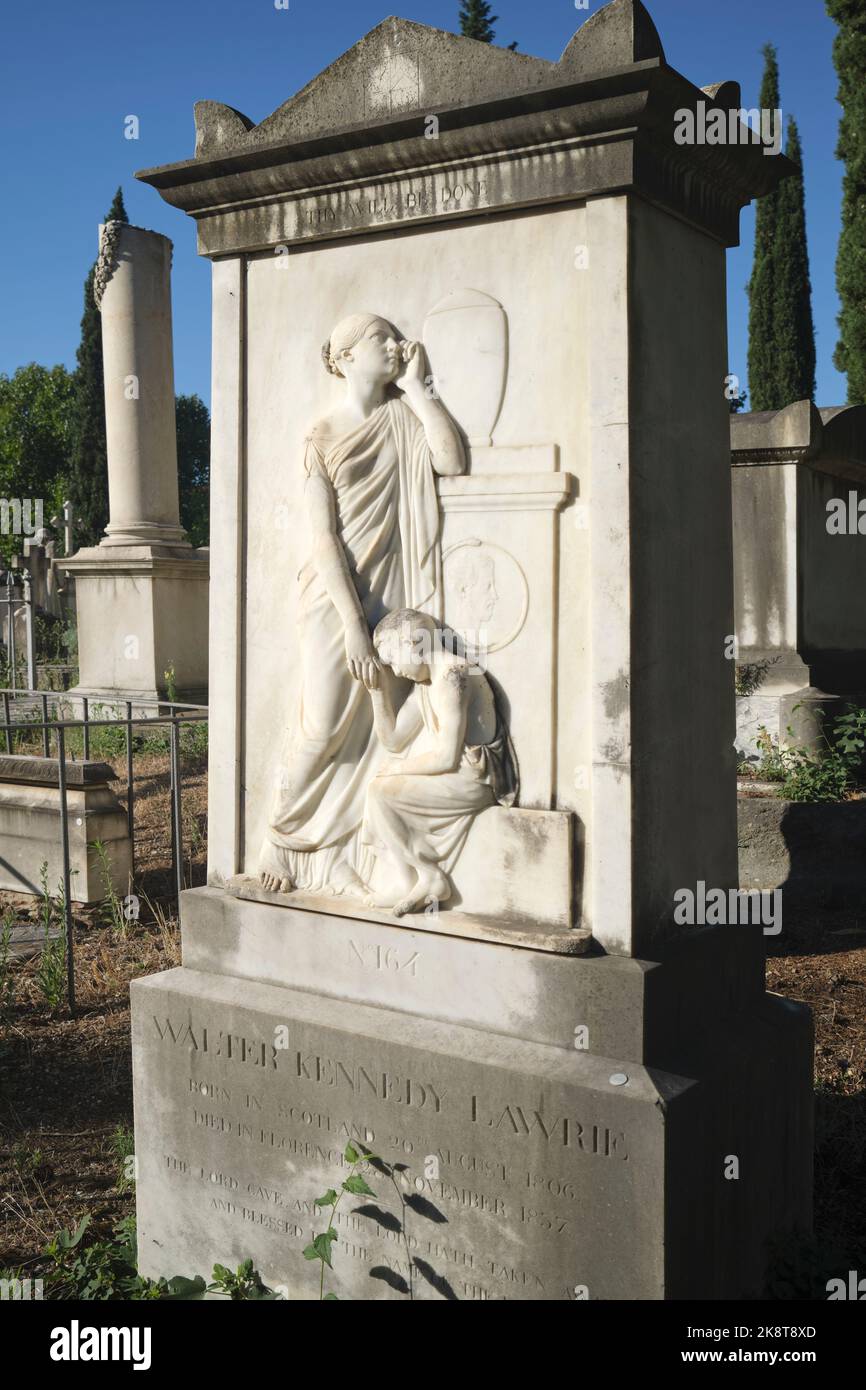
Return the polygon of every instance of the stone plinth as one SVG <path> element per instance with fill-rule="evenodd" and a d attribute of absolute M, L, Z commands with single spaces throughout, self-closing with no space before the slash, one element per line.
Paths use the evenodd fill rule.
<path fill-rule="evenodd" d="M 252 1252 L 265 1279 L 294 1299 L 318 1297 L 318 1284 L 301 1252 L 325 1223 L 312 1201 L 345 1176 L 344 1145 L 351 1140 L 404 1166 L 397 1179 L 405 1207 L 383 1175 L 366 1172 L 375 1194 L 341 1213 L 328 1288 L 351 1300 L 403 1297 L 421 1299 L 540 1300 L 746 1297 L 761 1291 L 766 1228 L 785 1228 L 809 1212 L 812 1161 L 807 1143 L 790 1144 L 786 1124 L 808 1141 L 811 1029 L 808 1011 L 763 993 L 756 942 L 715 943 L 709 954 L 674 956 L 666 967 L 608 957 L 586 960 L 446 938 L 238 902 L 206 888 L 183 895 L 184 967 L 132 985 L 140 1259 L 145 1273 L 198 1272 L 218 1258 L 235 1265 Z M 722 1171 L 729 1155 L 738 1155 L 745 1180 L 726 1183 Z M 587 1022 L 592 1048 L 575 1050 L 576 1018 Z"/>
<path fill-rule="evenodd" d="M 41 867 L 47 862 L 48 892 L 56 894 L 63 881 L 62 833 L 58 762 L 53 758 L 0 755 L 0 888 L 14 892 L 41 894 Z M 75 902 L 90 903 L 102 900 L 109 892 L 103 866 L 93 846 L 97 840 L 103 844 L 112 888 L 122 897 L 129 892 L 132 858 L 126 813 L 109 785 L 117 779 L 109 765 L 96 762 L 67 762 L 67 797 L 72 896 Z"/>
<path fill-rule="evenodd" d="M 857 800 L 834 804 L 790 802 L 776 795 L 740 797 L 738 811 L 741 885 L 745 889 L 782 890 L 785 909 L 812 909 L 819 924 L 822 914 L 863 900 L 866 893 L 866 802 Z M 858 928 L 840 927 L 836 939 L 848 938 L 853 949 L 861 935 Z"/>
<path fill-rule="evenodd" d="M 147 714 L 148 705 L 135 702 L 167 699 L 166 671 L 173 670 L 177 699 L 193 703 L 207 703 L 209 562 L 207 550 L 168 553 L 159 546 L 112 546 L 81 551 L 63 566 L 75 575 L 79 655 L 79 683 L 68 693 L 73 702 L 84 696 L 112 711 L 131 699 L 138 713 Z"/>

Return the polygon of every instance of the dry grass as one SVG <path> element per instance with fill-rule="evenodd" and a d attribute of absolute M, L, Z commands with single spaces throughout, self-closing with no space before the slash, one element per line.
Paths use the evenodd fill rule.
<path fill-rule="evenodd" d="M 16 1266 L 32 1260 L 58 1228 L 71 1226 L 88 1210 L 97 1226 L 108 1227 L 132 1210 L 132 1198 L 119 1182 L 120 1166 L 110 1139 L 119 1126 L 132 1126 L 132 1106 L 128 990 L 131 979 L 173 967 L 179 962 L 179 934 L 174 919 L 158 924 L 131 924 L 125 936 L 104 926 L 76 925 L 77 1017 L 68 1019 L 64 1005 L 55 1012 L 47 1006 L 36 982 L 36 959 L 17 963 L 14 1001 L 4 1019 L 0 1047 L 0 1265 Z"/>
<path fill-rule="evenodd" d="M 128 993 L 130 980 L 175 966 L 181 959 L 170 845 L 169 761 L 165 753 L 146 750 L 136 755 L 136 873 L 133 888 L 141 901 L 141 919 L 116 930 L 106 908 L 74 908 L 74 948 L 77 1013 L 68 1019 L 65 1000 L 54 1010 L 47 1003 L 38 981 L 39 957 L 13 963 L 14 991 L 0 1024 L 0 1266 L 25 1266 L 37 1259 L 47 1240 L 61 1227 L 69 1227 L 89 1211 L 96 1230 L 106 1235 L 114 1223 L 133 1210 L 133 1196 L 121 1179 L 121 1165 L 113 1138 L 118 1130 L 133 1126 Z M 187 887 L 205 882 L 206 758 L 201 755 L 183 759 L 184 876 Z M 18 922 L 38 922 L 42 905 L 31 897 L 1 893 L 0 909 L 12 908 Z M 125 786 L 125 758 L 106 757 L 122 780 L 117 787 Z"/>

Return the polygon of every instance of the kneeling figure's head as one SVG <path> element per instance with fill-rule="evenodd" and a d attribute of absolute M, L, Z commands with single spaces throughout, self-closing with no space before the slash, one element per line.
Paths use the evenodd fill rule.
<path fill-rule="evenodd" d="M 439 632 L 439 626 L 432 617 L 419 611 L 410 609 L 399 609 L 386 616 L 377 626 L 373 635 L 374 646 L 381 661 L 392 669 L 399 677 L 416 682 L 429 680 L 431 663 Z"/>

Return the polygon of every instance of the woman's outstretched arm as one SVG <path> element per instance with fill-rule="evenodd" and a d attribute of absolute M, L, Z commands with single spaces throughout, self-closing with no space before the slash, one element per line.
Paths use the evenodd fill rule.
<path fill-rule="evenodd" d="M 350 572 L 345 552 L 337 534 L 335 499 L 331 486 L 324 477 L 313 475 L 306 480 L 305 499 L 313 538 L 312 560 L 330 599 L 343 622 L 347 665 L 353 677 L 362 681 L 370 691 L 378 686 L 379 669 L 365 615 Z"/>

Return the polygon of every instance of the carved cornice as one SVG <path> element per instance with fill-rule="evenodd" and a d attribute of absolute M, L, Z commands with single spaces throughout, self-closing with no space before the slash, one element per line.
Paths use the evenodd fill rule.
<path fill-rule="evenodd" d="M 866 406 L 850 406 L 818 409 L 810 401 L 798 401 L 776 412 L 751 413 L 745 412 L 731 417 L 731 463 L 733 468 L 797 465 L 863 486 L 866 482 Z"/>
<path fill-rule="evenodd" d="M 105 547 L 97 546 L 78 551 L 75 556 L 57 561 L 59 569 L 76 577 L 114 575 L 150 575 L 188 580 L 205 580 L 209 574 L 209 551 L 205 549 L 172 552 L 171 547 Z"/>
<path fill-rule="evenodd" d="M 782 155 L 768 156 L 758 144 L 680 145 L 675 142 L 676 113 L 718 103 L 726 109 L 740 97 L 734 83 L 702 91 L 668 66 L 644 29 L 627 44 L 601 45 L 602 24 L 580 29 L 559 64 L 508 67 L 516 87 L 490 97 L 490 82 L 463 83 L 464 99 L 423 109 L 419 101 L 408 111 L 324 129 L 308 114 L 312 97 L 307 89 L 256 128 L 238 114 L 208 102 L 207 135 L 199 158 L 144 171 L 136 175 L 198 221 L 200 253 L 212 257 L 403 225 L 628 192 L 644 196 L 731 246 L 739 240 L 739 210 L 754 197 L 770 191 L 793 168 Z M 334 91 L 348 81 L 364 41 L 314 82 L 322 108 L 334 112 Z M 593 18 L 613 12 L 606 26 L 643 11 L 629 0 L 616 0 Z M 389 20 L 407 52 L 422 27 Z M 425 137 L 430 112 L 438 120 L 438 139 Z M 479 75 L 490 59 L 470 44 Z M 393 56 L 394 36 L 390 30 L 379 40 Z M 439 35 L 439 47 L 468 42 Z M 465 51 L 454 49 L 455 63 Z"/>
<path fill-rule="evenodd" d="M 443 512 L 470 511 L 496 512 L 505 511 L 558 511 L 570 501 L 575 492 L 575 479 L 570 473 L 529 473 L 525 474 L 485 474 L 439 478 L 437 488 Z"/>

